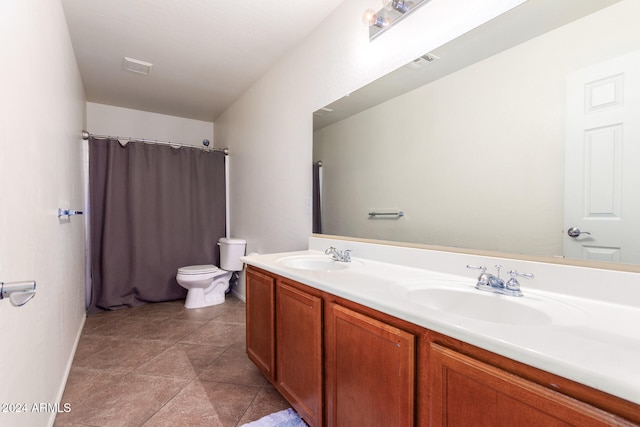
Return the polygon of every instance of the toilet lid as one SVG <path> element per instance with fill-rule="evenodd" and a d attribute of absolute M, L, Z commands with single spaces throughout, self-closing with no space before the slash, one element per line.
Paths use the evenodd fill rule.
<path fill-rule="evenodd" d="M 202 274 L 213 273 L 217 271 L 218 267 L 208 264 L 210 265 L 196 265 L 183 267 L 179 268 L 178 273 L 181 274 Z"/>

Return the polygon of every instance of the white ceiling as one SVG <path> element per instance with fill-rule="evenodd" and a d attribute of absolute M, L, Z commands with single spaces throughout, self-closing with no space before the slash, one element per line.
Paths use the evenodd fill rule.
<path fill-rule="evenodd" d="M 152 112 L 208 121 L 213 121 L 272 66 L 277 60 L 309 34 L 343 0 L 257 0 L 241 1 L 219 0 L 62 0 L 72 42 L 88 101 Z M 124 71 L 124 56 L 153 63 L 149 77 Z"/>

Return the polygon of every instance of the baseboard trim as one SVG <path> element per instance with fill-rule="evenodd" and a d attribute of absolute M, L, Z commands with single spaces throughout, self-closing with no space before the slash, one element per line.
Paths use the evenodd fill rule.
<path fill-rule="evenodd" d="M 82 333 L 86 319 L 86 315 L 85 313 L 80 323 L 80 326 L 77 332 L 74 344 L 68 360 L 67 364 L 61 385 L 57 395 L 56 402 L 59 402 L 61 406 L 65 403 L 61 402 L 66 386 L 72 365 L 76 352 Z M 49 427 L 53 427 L 57 413 L 53 412 L 47 424 Z"/>

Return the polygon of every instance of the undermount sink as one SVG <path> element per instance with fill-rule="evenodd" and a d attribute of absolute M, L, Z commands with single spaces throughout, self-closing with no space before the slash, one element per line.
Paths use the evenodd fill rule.
<path fill-rule="evenodd" d="M 578 323 L 585 317 L 585 313 L 569 304 L 555 300 L 525 293 L 523 297 L 506 296 L 475 289 L 474 283 L 451 281 L 425 280 L 423 281 L 408 282 L 395 285 L 396 289 L 411 302 L 427 308 L 458 316 L 492 323 L 514 325 L 544 325 L 553 323 L 567 325 Z"/>
<path fill-rule="evenodd" d="M 320 255 L 316 256 L 312 255 L 303 255 L 299 256 L 293 256 L 281 258 L 277 260 L 277 263 L 290 268 L 302 270 L 321 271 L 325 271 L 344 270 L 349 268 L 354 261 L 350 262 L 340 262 L 332 259 L 328 256 L 324 255 Z"/>

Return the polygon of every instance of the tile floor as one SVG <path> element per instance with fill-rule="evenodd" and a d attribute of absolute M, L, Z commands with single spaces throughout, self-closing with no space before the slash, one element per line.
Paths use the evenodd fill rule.
<path fill-rule="evenodd" d="M 57 414 L 54 427 L 97 426 L 180 426 L 237 427 L 271 413 L 288 408 L 288 404 L 247 358 L 245 350 L 245 303 L 228 293 L 225 304 L 201 309 L 185 309 L 182 301 L 158 303 L 89 315 L 86 320 L 61 403 L 70 403 L 71 412 Z"/>

